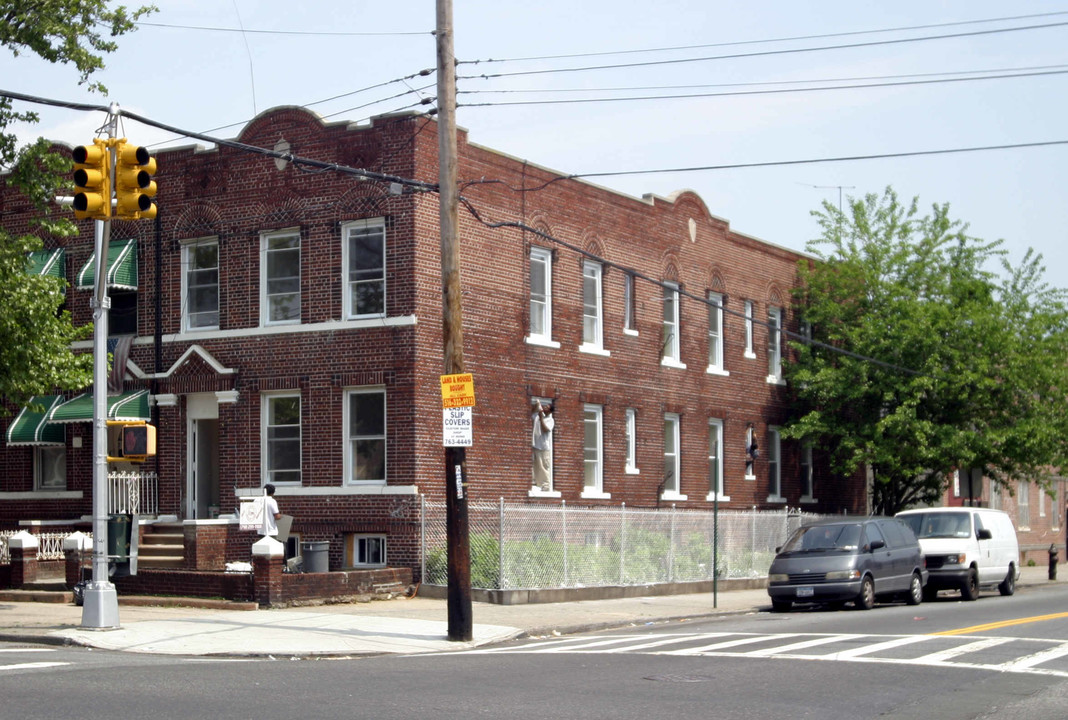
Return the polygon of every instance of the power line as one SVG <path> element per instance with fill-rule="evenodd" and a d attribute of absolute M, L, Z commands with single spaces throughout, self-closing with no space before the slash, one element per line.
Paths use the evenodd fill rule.
<path fill-rule="evenodd" d="M 678 51 L 720 47 L 728 47 L 841 37 L 860 35 L 921 30 L 995 22 L 1004 22 L 1065 15 L 1068 11 L 1055 12 L 995 18 L 879 29 L 820 34 L 740 41 L 654 48 L 593 52 L 465 61 L 458 61 L 456 65 L 465 64 L 520 62 L 538 60 L 550 60 L 619 55 Z"/>
<path fill-rule="evenodd" d="M 135 25 L 142 27 L 155 27 L 169 29 L 195 30 L 199 31 L 272 35 L 308 36 L 314 37 L 325 36 L 350 37 L 379 36 L 387 37 L 392 36 L 419 36 L 423 35 L 434 36 L 434 31 L 381 32 L 313 31 L 277 30 L 261 30 L 205 26 L 196 26 L 139 21 Z"/>
<path fill-rule="evenodd" d="M 909 38 L 901 38 L 802 48 L 771 50 L 748 53 L 740 53 L 692 58 L 681 58 L 629 63 L 521 71 L 477 75 L 457 76 L 458 79 L 490 79 L 495 78 L 619 69 L 671 65 L 732 59 L 740 59 L 858 48 L 894 45 L 938 40 L 966 38 L 1029 30 L 1044 29 L 1066 26 L 1068 22 L 1043 24 L 983 30 Z"/>
<path fill-rule="evenodd" d="M 833 91 L 842 90 L 931 85 L 936 84 L 970 82 L 986 80 L 1009 79 L 1068 74 L 1068 69 L 1021 73 L 1014 73 L 976 77 L 954 77 L 950 78 L 878 83 L 871 83 L 803 88 L 786 88 L 740 91 L 717 93 L 699 93 L 599 98 L 582 98 L 539 100 L 525 100 L 471 103 L 461 103 L 459 107 L 494 107 L 596 103 L 634 101 L 735 97 Z"/>

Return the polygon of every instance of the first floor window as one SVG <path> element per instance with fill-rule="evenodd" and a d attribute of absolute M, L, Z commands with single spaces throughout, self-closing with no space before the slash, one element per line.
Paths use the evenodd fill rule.
<path fill-rule="evenodd" d="M 663 474 L 663 496 L 678 496 L 680 492 L 680 416 L 675 413 L 665 413 L 663 424 L 663 455 L 664 459 Z"/>
<path fill-rule="evenodd" d="M 708 453 L 709 494 L 721 500 L 726 500 L 723 480 L 723 459 L 722 455 L 723 439 L 723 425 L 722 420 L 712 418 L 709 422 Z"/>
<path fill-rule="evenodd" d="M 386 553 L 386 537 L 381 535 L 351 535 L 348 549 L 350 559 L 350 566 L 355 567 L 367 566 L 376 567 L 383 567 L 387 564 Z"/>
<path fill-rule="evenodd" d="M 625 415 L 625 471 L 629 473 L 634 473 L 638 472 L 636 460 L 636 411 L 632 408 L 627 408 Z"/>
<path fill-rule="evenodd" d="M 299 484 L 301 480 L 301 398 L 299 394 L 273 394 L 264 396 L 263 408 L 264 456 L 264 483 L 285 484 Z"/>
<path fill-rule="evenodd" d="M 588 492 L 601 493 L 603 488 L 603 470 L 602 455 L 603 451 L 602 416 L 602 407 L 598 405 L 585 405 L 583 414 L 584 420 L 584 489 Z"/>
<path fill-rule="evenodd" d="M 811 444 L 806 443 L 801 446 L 800 455 L 800 474 L 802 501 L 814 501 L 812 448 Z"/>
<path fill-rule="evenodd" d="M 66 490 L 67 486 L 66 473 L 66 448 L 60 446 L 52 447 L 36 447 L 34 451 L 35 473 L 35 490 L 46 491 Z"/>
<path fill-rule="evenodd" d="M 769 428 L 768 433 L 767 450 L 766 448 L 769 485 L 769 491 L 768 502 L 782 501 L 781 472 L 780 436 L 778 428 Z"/>
<path fill-rule="evenodd" d="M 347 396 L 346 433 L 347 440 L 346 463 L 348 467 L 347 478 L 348 483 L 386 483 L 386 397 L 384 389 L 370 388 L 350 391 Z"/>
<path fill-rule="evenodd" d="M 1026 482 L 1019 482 L 1017 488 L 1017 521 L 1018 527 L 1024 528 L 1030 526 L 1030 502 L 1029 498 L 1030 484 Z"/>

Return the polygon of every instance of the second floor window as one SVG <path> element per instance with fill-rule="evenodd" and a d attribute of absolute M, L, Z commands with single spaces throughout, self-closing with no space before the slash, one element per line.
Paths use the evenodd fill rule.
<path fill-rule="evenodd" d="M 662 364 L 681 365 L 679 334 L 680 330 L 679 295 L 678 286 L 672 283 L 665 283 L 663 290 L 663 314 L 662 337 Z"/>
<path fill-rule="evenodd" d="M 723 501 L 730 500 L 725 496 L 723 480 L 723 459 L 722 455 L 723 439 L 723 421 L 718 419 L 710 419 L 709 424 L 709 442 L 708 461 L 709 483 L 709 499 L 717 499 Z"/>
<path fill-rule="evenodd" d="M 637 473 L 638 469 L 636 459 L 636 411 L 632 408 L 627 408 L 625 412 L 625 472 L 630 473 Z"/>
<path fill-rule="evenodd" d="M 723 335 L 722 331 L 723 321 L 722 294 L 709 291 L 708 296 L 709 305 L 708 307 L 709 315 L 708 338 L 708 372 L 723 372 L 724 368 L 723 355 Z"/>
<path fill-rule="evenodd" d="M 777 307 L 769 307 L 768 312 L 768 381 L 778 382 L 782 378 L 781 363 L 781 343 L 782 309 Z"/>
<path fill-rule="evenodd" d="M 385 270 L 386 242 L 385 225 L 381 219 L 351 222 L 343 227 L 343 248 L 344 314 L 346 318 L 379 317 L 386 315 L 386 277 Z"/>
<path fill-rule="evenodd" d="M 530 340 L 546 343 L 553 341 L 553 256 L 551 251 L 538 247 L 531 247 L 530 252 Z"/>
<path fill-rule="evenodd" d="M 745 348 L 744 355 L 748 358 L 755 358 L 753 339 L 753 320 L 754 306 L 753 302 L 748 300 L 744 302 L 745 332 Z"/>
<path fill-rule="evenodd" d="M 601 264 L 586 260 L 583 265 L 583 345 L 588 348 L 598 350 L 602 349 L 603 341 L 602 268 Z"/>
<path fill-rule="evenodd" d="M 262 325 L 300 322 L 301 314 L 300 259 L 300 234 L 296 231 L 264 235 L 262 245 Z"/>
<path fill-rule="evenodd" d="M 301 398 L 299 394 L 273 394 L 263 396 L 263 409 L 264 483 L 285 484 L 299 484 L 301 480 Z"/>
<path fill-rule="evenodd" d="M 183 310 L 184 330 L 218 329 L 219 325 L 219 248 L 217 240 L 211 239 L 187 243 L 182 246 L 183 288 Z"/>
<path fill-rule="evenodd" d="M 624 322 L 623 326 L 625 332 L 633 334 L 637 333 L 635 313 L 635 277 L 630 273 L 623 274 L 624 310 Z"/>

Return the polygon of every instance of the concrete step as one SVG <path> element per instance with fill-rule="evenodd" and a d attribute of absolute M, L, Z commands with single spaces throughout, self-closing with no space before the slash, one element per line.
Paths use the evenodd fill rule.
<path fill-rule="evenodd" d="M 158 545 L 156 544 L 184 546 L 184 535 L 180 534 L 158 533 L 146 533 L 141 536 L 141 545 Z"/>
<path fill-rule="evenodd" d="M 153 569 L 183 569 L 185 562 L 183 556 L 146 556 L 139 553 L 138 560 L 138 568 Z"/>
<path fill-rule="evenodd" d="M 181 545 L 164 545 L 160 544 L 156 545 L 141 544 L 138 549 L 138 555 L 141 557 L 184 557 L 184 547 Z"/>

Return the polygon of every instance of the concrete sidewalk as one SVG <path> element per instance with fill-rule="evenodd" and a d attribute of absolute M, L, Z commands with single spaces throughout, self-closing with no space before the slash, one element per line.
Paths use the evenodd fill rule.
<path fill-rule="evenodd" d="M 72 644 L 130 652 L 199 656 L 292 656 L 410 654 L 463 649 L 524 636 L 539 636 L 765 610 L 771 606 L 765 589 L 720 591 L 714 605 L 711 593 L 520 605 L 472 604 L 473 641 L 449 642 L 447 601 L 419 597 L 281 610 L 224 610 L 203 608 L 119 605 L 120 629 L 92 630 L 80 628 L 82 609 L 72 604 L 0 601 L 0 640 L 56 644 Z M 1046 567 L 1023 568 L 1020 587 L 1064 583 L 1048 580 Z"/>

